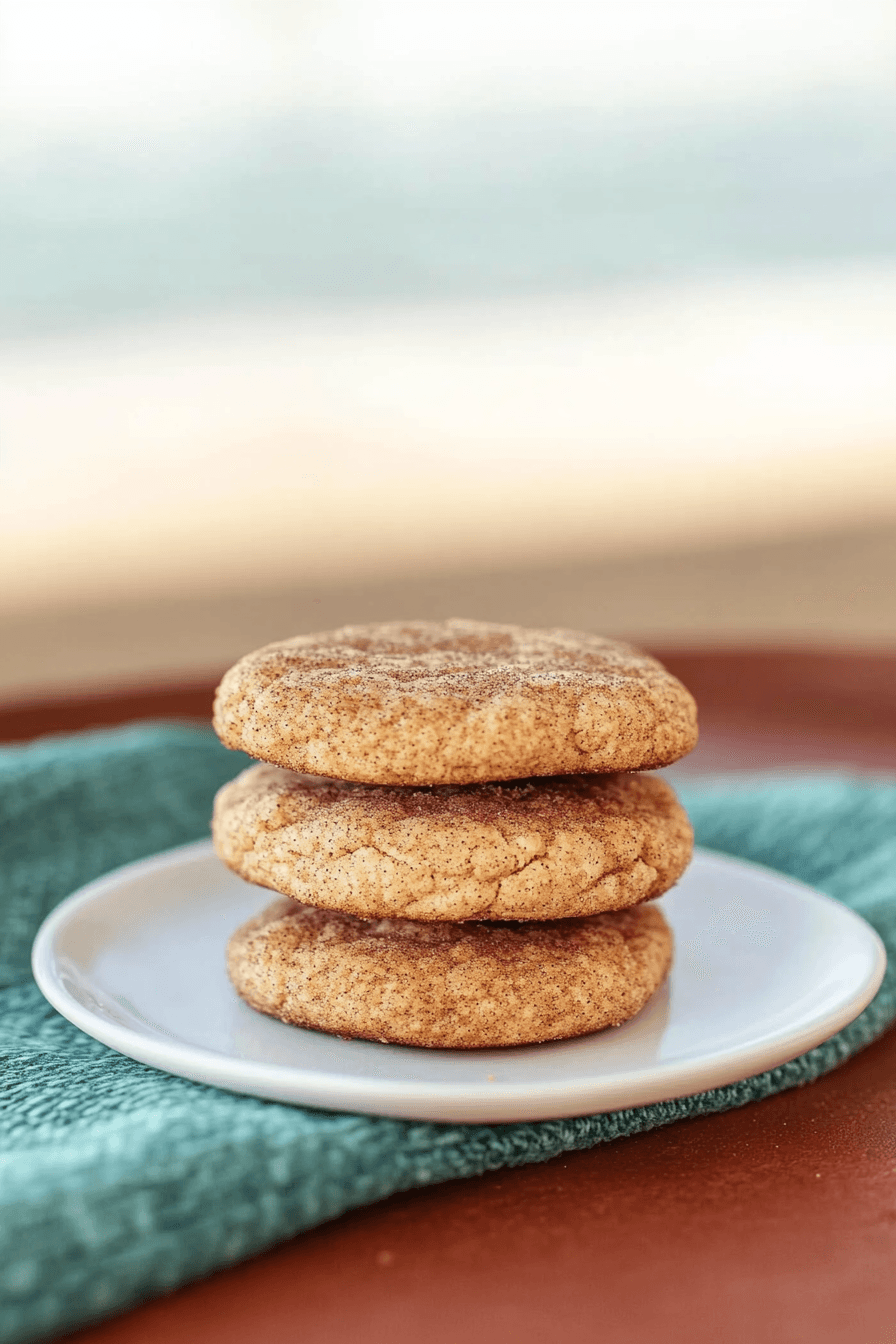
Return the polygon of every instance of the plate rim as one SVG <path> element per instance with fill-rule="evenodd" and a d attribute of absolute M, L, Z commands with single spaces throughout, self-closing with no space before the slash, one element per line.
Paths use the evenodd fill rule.
<path fill-rule="evenodd" d="M 566 1118 L 670 1101 L 735 1083 L 788 1062 L 842 1030 L 864 1010 L 878 992 L 887 964 L 886 950 L 876 930 L 852 908 L 804 882 L 762 864 L 696 845 L 694 856 L 763 875 L 833 908 L 868 939 L 871 965 L 859 991 L 811 1025 L 781 1038 L 775 1051 L 754 1041 L 731 1050 L 718 1050 L 686 1065 L 674 1060 L 651 1067 L 640 1082 L 629 1074 L 602 1074 L 598 1086 L 582 1078 L 538 1081 L 537 1088 L 525 1083 L 483 1083 L 365 1078 L 243 1058 L 177 1040 L 159 1041 L 127 1025 L 105 1020 L 65 989 L 54 950 L 57 934 L 99 897 L 126 881 L 187 863 L 217 859 L 211 839 L 203 838 L 132 860 L 88 882 L 60 901 L 43 920 L 32 945 L 31 966 L 38 988 L 54 1009 L 84 1033 L 122 1054 L 170 1074 L 243 1095 L 312 1108 L 385 1115 L 398 1118 L 455 1123 L 507 1123 Z M 686 1071 L 687 1085 L 669 1086 Z M 603 1101 L 594 1096 L 596 1090 L 607 1096 Z"/>

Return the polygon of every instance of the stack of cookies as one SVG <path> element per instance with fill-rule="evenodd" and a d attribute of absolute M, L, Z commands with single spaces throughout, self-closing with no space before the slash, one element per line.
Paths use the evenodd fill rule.
<path fill-rule="evenodd" d="M 453 620 L 355 626 L 272 644 L 242 659 L 224 678 L 217 692 L 214 723 L 222 742 L 261 761 L 224 787 L 216 798 L 213 829 L 217 854 L 238 875 L 281 896 L 233 935 L 228 948 L 228 971 L 238 992 L 253 1008 L 291 1023 L 337 1034 L 427 1047 L 494 1047 L 568 1038 L 623 1022 L 637 1013 L 664 979 L 672 959 L 671 935 L 661 912 L 648 902 L 672 887 L 692 853 L 692 828 L 668 783 L 645 772 L 677 760 L 697 742 L 693 697 L 658 662 L 624 645 L 586 634 Z"/>

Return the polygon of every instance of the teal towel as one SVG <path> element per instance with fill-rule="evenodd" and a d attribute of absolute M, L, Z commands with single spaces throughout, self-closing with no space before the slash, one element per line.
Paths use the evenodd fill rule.
<path fill-rule="evenodd" d="M 875 1001 L 851 1026 L 799 1059 L 741 1083 L 676 1101 L 590 1117 L 529 1124 L 457 1126 L 310 1111 L 233 1095 L 162 1074 L 102 1047 L 59 1017 L 43 1000 L 29 976 L 29 946 L 44 915 L 69 892 L 115 866 L 205 835 L 214 789 L 244 766 L 244 757 L 226 752 L 206 730 L 172 725 L 147 725 L 63 738 L 0 751 L 0 842 L 2 849 L 0 944 L 0 1050 L 3 1056 L 0 1173 L 0 1339 L 17 1342 L 60 1333 L 232 1263 L 329 1218 L 402 1189 L 534 1161 L 696 1115 L 731 1108 L 818 1077 L 880 1034 L 896 1015 L 896 976 L 890 970 Z M 841 899 L 874 923 L 892 955 L 896 948 L 896 783 L 833 777 L 754 779 L 690 784 L 680 790 L 702 844 L 783 870 Z"/>

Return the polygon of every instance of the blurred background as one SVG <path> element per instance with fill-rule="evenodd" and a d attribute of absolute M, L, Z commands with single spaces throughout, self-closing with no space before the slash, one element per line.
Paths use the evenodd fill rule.
<path fill-rule="evenodd" d="M 896 10 L 890 0 L 795 0 L 729 5 L 689 0 L 184 0 L 0 0 L 0 697 L 7 700 L 207 675 L 266 640 L 355 620 L 457 615 L 597 630 L 668 648 L 737 646 L 896 647 Z"/>

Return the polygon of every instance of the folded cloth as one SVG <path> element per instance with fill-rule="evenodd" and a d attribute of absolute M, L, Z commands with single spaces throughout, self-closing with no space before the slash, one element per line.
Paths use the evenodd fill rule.
<path fill-rule="evenodd" d="M 238 1096 L 161 1073 L 103 1047 L 58 1016 L 40 996 L 28 970 L 31 941 L 45 913 L 76 887 L 123 863 L 207 834 L 213 792 L 246 764 L 205 730 L 175 725 L 145 725 L 54 739 L 0 751 L 0 1049 L 3 1059 L 0 1134 L 0 1338 L 17 1342 L 58 1334 L 194 1279 L 350 1209 L 403 1189 L 547 1158 L 693 1116 L 731 1108 L 819 1077 L 869 1042 L 896 1018 L 896 975 L 891 969 L 870 1008 L 837 1036 L 792 1062 L 734 1085 L 670 1102 L 580 1118 L 539 1123 L 460 1126 L 314 1111 Z M 878 930 L 896 963 L 896 783 L 871 779 L 780 776 L 688 784 L 680 790 L 702 845 L 764 863 L 812 884 L 861 912 Z"/>

